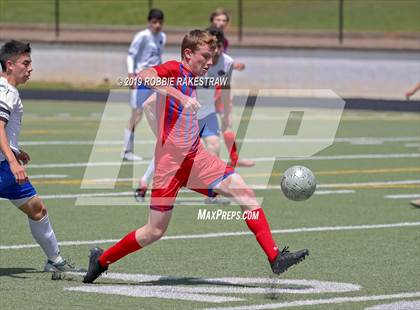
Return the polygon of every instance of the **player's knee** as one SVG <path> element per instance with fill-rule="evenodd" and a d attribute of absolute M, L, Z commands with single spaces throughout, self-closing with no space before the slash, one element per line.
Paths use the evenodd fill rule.
<path fill-rule="evenodd" d="M 142 108 L 137 108 L 133 110 L 133 116 L 136 118 L 138 118 L 142 116 L 143 110 Z"/>
<path fill-rule="evenodd" d="M 38 221 L 45 217 L 47 214 L 47 209 L 43 203 L 40 199 L 36 197 L 29 202 L 30 203 L 29 208 L 29 212 L 28 217 L 35 221 Z"/>
<path fill-rule="evenodd" d="M 235 173 L 234 173 L 224 180 L 221 184 L 221 189 L 226 192 L 230 194 L 232 196 L 237 196 L 245 198 L 249 197 L 250 198 L 256 197 L 254 192 L 245 182 L 239 174 Z"/>
<path fill-rule="evenodd" d="M 164 234 L 166 230 L 166 229 L 161 228 L 157 227 L 153 227 L 150 231 L 150 236 L 153 241 L 155 241 L 161 239 Z"/>
<path fill-rule="evenodd" d="M 211 153 L 217 156 L 219 155 L 220 151 L 220 144 L 219 139 L 212 139 L 207 142 L 207 150 Z"/>

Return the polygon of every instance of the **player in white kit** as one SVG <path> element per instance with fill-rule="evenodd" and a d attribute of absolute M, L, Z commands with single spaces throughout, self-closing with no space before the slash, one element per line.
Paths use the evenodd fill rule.
<path fill-rule="evenodd" d="M 148 28 L 136 34 L 129 48 L 127 59 L 127 66 L 129 81 L 133 82 L 138 73 L 142 70 L 162 63 L 162 53 L 166 40 L 166 35 L 162 32 L 162 28 L 164 19 L 164 15 L 162 11 L 158 9 L 151 9 L 148 15 Z M 124 148 L 122 156 L 125 161 L 141 160 L 142 158 L 134 154 L 134 135 L 135 129 L 142 117 L 143 111 L 143 103 L 152 95 L 153 91 L 140 85 L 136 85 L 135 83 L 130 83 L 131 90 L 130 99 L 130 105 L 132 109 L 132 113 L 124 135 Z"/>
<path fill-rule="evenodd" d="M 59 248 L 55 234 L 50 224 L 47 209 L 29 180 L 24 167 L 30 160 L 30 156 L 18 147 L 19 136 L 23 111 L 23 105 L 16 86 L 25 83 L 30 77 L 32 70 L 30 51 L 31 52 L 30 44 L 12 40 L 6 43 L 0 48 L 0 61 L 2 69 L 0 80 L 0 198 L 8 200 L 28 216 L 29 225 L 32 235 L 44 252 L 47 258 L 44 271 L 73 271 L 80 272 L 84 270 L 75 267 L 61 257 Z"/>

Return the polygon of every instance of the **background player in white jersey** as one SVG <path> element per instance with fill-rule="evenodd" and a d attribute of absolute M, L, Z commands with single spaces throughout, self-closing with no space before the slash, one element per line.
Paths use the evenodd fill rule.
<path fill-rule="evenodd" d="M 230 16 L 228 12 L 221 8 L 217 9 L 211 13 L 210 18 L 210 27 L 215 27 L 222 31 L 224 33 L 229 24 L 230 20 Z M 240 62 L 234 62 L 233 65 L 233 69 L 241 71 L 245 69 L 245 64 Z M 225 35 L 224 37 L 223 44 L 224 52 L 226 53 L 228 49 L 229 45 L 229 42 Z"/>
<path fill-rule="evenodd" d="M 163 63 L 161 58 L 163 48 L 166 42 L 166 36 L 162 31 L 164 19 L 164 15 L 162 11 L 158 9 L 151 9 L 148 15 L 148 28 L 136 34 L 129 48 L 127 59 L 127 66 L 129 79 L 134 79 L 141 70 Z M 125 131 L 124 140 L 124 150 L 122 156 L 124 160 L 141 160 L 142 158 L 134 154 L 134 135 L 135 129 L 142 117 L 143 111 L 143 105 L 145 100 L 150 97 L 153 91 L 140 85 L 133 83 L 129 83 L 132 89 L 130 97 L 130 104 L 132 111 L 128 126 Z"/>
<path fill-rule="evenodd" d="M 28 216 L 29 225 L 32 235 L 47 256 L 47 261 L 43 271 L 84 271 L 73 266 L 61 257 L 55 234 L 51 226 L 46 208 L 29 181 L 24 165 L 30 161 L 30 156 L 18 147 L 18 142 L 23 112 L 23 106 L 16 86 L 25 83 L 30 77 L 32 71 L 31 58 L 30 54 L 31 50 L 30 45 L 17 41 L 11 41 L 4 44 L 0 50 L 0 59 L 2 70 L 0 81 L 0 198 L 7 199 Z"/>
<path fill-rule="evenodd" d="M 219 78 L 225 81 L 224 85 L 209 85 L 203 88 L 197 88 L 197 98 L 202 106 L 197 112 L 197 116 L 199 124 L 200 136 L 209 152 L 219 157 L 220 155 L 220 128 L 215 105 L 216 95 L 220 94 L 220 99 L 224 105 L 224 112 L 222 116 L 222 129 L 224 133 L 232 133 L 234 141 L 234 134 L 232 130 L 232 99 L 230 89 L 230 85 L 234 62 L 233 58 L 223 52 L 224 50 L 223 44 L 224 40 L 224 36 L 222 31 L 215 27 L 211 27 L 206 30 L 217 38 L 217 47 L 213 59 L 213 64 L 209 69 L 205 76 L 208 78 Z M 152 160 L 139 183 L 139 187 L 135 191 L 135 198 L 139 201 L 143 201 L 154 171 L 154 160 Z M 225 141 L 228 147 L 228 151 L 230 156 L 230 164 L 234 166 L 251 167 L 255 164 L 252 160 L 238 158 L 235 142 L 229 144 Z M 207 197 L 205 202 L 215 204 L 225 204 L 229 201 L 222 197 L 217 197 L 213 198 Z M 148 107 L 154 103 L 150 97 L 145 108 L 149 111 Z M 216 88 L 222 88 L 221 92 L 216 92 Z M 147 119 L 154 118 L 152 114 L 152 116 Z"/>

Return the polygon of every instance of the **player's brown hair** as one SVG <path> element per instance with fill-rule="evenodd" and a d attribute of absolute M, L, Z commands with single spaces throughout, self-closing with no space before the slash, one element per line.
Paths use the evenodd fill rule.
<path fill-rule="evenodd" d="M 217 16 L 221 15 L 225 15 L 227 19 L 227 22 L 231 21 L 230 20 L 230 16 L 228 12 L 224 9 L 220 8 L 218 8 L 212 12 L 210 16 L 210 22 L 213 23 L 214 18 Z"/>
<path fill-rule="evenodd" d="M 209 33 L 205 31 L 196 29 L 191 31 L 186 35 L 185 36 L 182 42 L 181 49 L 181 55 L 183 59 L 184 57 L 184 52 L 187 48 L 193 51 L 193 52 L 197 50 L 200 46 L 204 45 L 208 45 L 211 50 L 215 50 L 217 46 L 216 38 Z"/>

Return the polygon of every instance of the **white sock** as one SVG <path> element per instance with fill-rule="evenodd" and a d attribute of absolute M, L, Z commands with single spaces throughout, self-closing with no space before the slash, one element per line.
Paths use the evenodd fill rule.
<path fill-rule="evenodd" d="M 50 224 L 48 214 L 38 221 L 31 220 L 33 219 L 28 218 L 30 228 L 32 235 L 36 241 L 40 246 L 44 252 L 48 259 L 56 263 L 63 260 L 60 253 L 57 240 L 54 232 Z"/>
<path fill-rule="evenodd" d="M 142 181 L 148 184 L 150 184 L 151 179 L 153 175 L 155 169 L 154 156 L 149 164 L 147 169 L 142 178 Z"/>
<path fill-rule="evenodd" d="M 124 151 L 127 152 L 133 152 L 134 136 L 134 132 L 131 131 L 126 128 L 124 134 Z"/>

